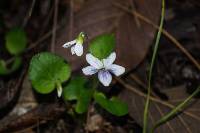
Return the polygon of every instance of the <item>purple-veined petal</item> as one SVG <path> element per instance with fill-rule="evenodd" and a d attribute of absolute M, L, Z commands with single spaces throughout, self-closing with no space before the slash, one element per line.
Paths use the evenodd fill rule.
<path fill-rule="evenodd" d="M 77 56 L 82 56 L 83 52 L 83 45 L 77 43 L 75 46 L 74 50 Z"/>
<path fill-rule="evenodd" d="M 111 53 L 106 59 L 103 59 L 103 63 L 105 68 L 106 68 L 112 64 L 113 64 L 114 60 L 115 62 L 116 57 L 116 53 L 115 52 Z"/>
<path fill-rule="evenodd" d="M 99 69 L 103 68 L 103 64 L 99 59 L 95 57 L 91 54 L 87 54 L 86 57 L 86 61 L 92 66 L 97 69 Z"/>
<path fill-rule="evenodd" d="M 110 65 L 107 69 L 116 76 L 120 76 L 121 75 L 125 72 L 125 68 L 119 65 L 113 64 L 111 65 Z"/>
<path fill-rule="evenodd" d="M 68 42 L 62 45 L 64 46 L 61 47 L 68 48 L 76 43 L 76 40 L 74 40 L 69 42 Z"/>
<path fill-rule="evenodd" d="M 75 46 L 72 46 L 71 49 L 72 56 L 73 55 L 75 54 Z"/>
<path fill-rule="evenodd" d="M 109 86 L 112 80 L 112 76 L 109 71 L 103 70 L 102 70 L 98 72 L 98 78 L 101 83 L 105 86 Z"/>
<path fill-rule="evenodd" d="M 82 70 L 85 75 L 92 75 L 98 72 L 98 70 L 92 66 L 88 66 L 82 69 Z"/>

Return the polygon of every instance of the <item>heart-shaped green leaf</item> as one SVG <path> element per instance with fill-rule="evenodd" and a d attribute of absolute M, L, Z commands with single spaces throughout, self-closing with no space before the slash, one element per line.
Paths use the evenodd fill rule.
<path fill-rule="evenodd" d="M 65 63 L 64 59 L 54 54 L 46 52 L 45 52 L 37 54 L 33 57 L 30 63 L 29 72 L 29 77 L 35 90 L 40 93 L 45 94 L 47 94 L 53 91 L 58 83 L 62 83 L 68 80 L 70 76 L 71 72 L 71 70 L 70 66 L 66 63 Z"/>
<path fill-rule="evenodd" d="M 107 99 L 105 95 L 103 93 L 97 92 L 94 95 L 94 97 L 95 101 L 99 104 L 106 110 L 112 114 L 118 116 L 122 116 L 127 114 L 128 112 L 128 108 L 127 104 L 121 101 L 116 97 L 112 97 L 111 99 Z"/>
<path fill-rule="evenodd" d="M 89 51 L 96 57 L 100 59 L 103 59 L 107 57 L 113 52 L 115 45 L 115 39 L 113 34 L 105 34 L 98 36 L 94 39 L 93 39 L 89 45 Z"/>
<path fill-rule="evenodd" d="M 24 51 L 26 47 L 27 43 L 27 39 L 26 34 L 24 30 L 19 28 L 13 28 L 13 29 L 9 31 L 6 35 L 6 47 L 10 54 L 17 55 Z"/>
<path fill-rule="evenodd" d="M 89 88 L 85 87 L 86 79 L 82 77 L 78 77 L 80 76 L 73 78 L 66 87 L 64 87 L 63 93 L 63 97 L 65 101 L 70 100 L 68 101 L 76 100 L 77 102 L 75 107 L 75 111 L 80 114 L 86 112 L 90 103 L 93 93 L 93 90 Z"/>

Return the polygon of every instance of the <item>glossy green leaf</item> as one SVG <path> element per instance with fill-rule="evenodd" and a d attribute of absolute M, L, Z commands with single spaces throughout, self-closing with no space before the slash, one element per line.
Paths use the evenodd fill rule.
<path fill-rule="evenodd" d="M 35 90 L 40 93 L 45 94 L 47 94 L 51 92 L 55 89 L 58 82 L 61 83 L 62 83 L 68 80 L 70 76 L 71 72 L 71 70 L 70 66 L 66 63 L 65 63 L 64 59 L 54 54 L 46 52 L 44 52 L 36 55 L 32 58 L 29 69 L 29 77 Z"/>
<path fill-rule="evenodd" d="M 74 77 L 76 78 L 72 78 L 72 79 L 66 87 L 64 87 L 63 93 L 63 97 L 65 101 L 66 101 L 70 100 L 68 101 L 76 100 L 77 102 L 75 107 L 75 111 L 80 114 L 86 112 L 90 103 L 93 93 L 93 90 L 89 88 L 85 87 L 86 81 L 86 79 L 82 77 Z"/>
<path fill-rule="evenodd" d="M 100 59 L 103 59 L 107 57 L 113 52 L 115 45 L 115 39 L 113 34 L 105 34 L 101 35 L 92 40 L 90 44 L 89 45 L 89 49 L 90 53 L 91 53 L 96 57 Z"/>
<path fill-rule="evenodd" d="M 94 94 L 94 98 L 97 103 L 99 104 L 106 110 L 112 114 L 118 116 L 122 116 L 127 114 L 128 112 L 128 108 L 127 104 L 121 101 L 116 97 L 112 97 L 111 99 L 107 99 L 105 95 L 102 93 L 98 92 Z"/>
<path fill-rule="evenodd" d="M 21 66 L 22 62 L 22 61 L 21 57 L 15 57 L 12 63 L 11 68 L 8 68 L 4 60 L 0 60 L 0 75 L 6 75 L 10 74 L 15 71 Z"/>
<path fill-rule="evenodd" d="M 13 29 L 9 31 L 6 35 L 6 47 L 10 54 L 17 55 L 24 51 L 26 47 L 27 43 L 27 39 L 26 34 L 24 30 L 19 28 L 13 28 Z"/>

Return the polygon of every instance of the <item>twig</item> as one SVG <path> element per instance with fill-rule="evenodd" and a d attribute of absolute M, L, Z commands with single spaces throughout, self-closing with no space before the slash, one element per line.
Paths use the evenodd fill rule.
<path fill-rule="evenodd" d="M 41 124 L 45 124 L 46 122 L 46 120 L 40 120 L 42 121 L 37 120 L 39 121 L 35 124 L 31 126 L 24 129 L 17 131 L 12 132 L 15 133 L 26 133 L 31 130 L 35 128 L 37 128 L 37 133 L 39 133 L 39 125 Z"/>
<path fill-rule="evenodd" d="M 27 25 L 28 21 L 30 18 L 32 14 L 33 9 L 35 5 L 36 0 L 32 0 L 32 2 L 28 12 L 26 16 L 22 25 L 22 27 L 25 27 Z"/>
<path fill-rule="evenodd" d="M 59 0 L 55 0 L 55 4 L 54 2 L 55 7 L 54 12 L 54 16 L 53 29 L 52 37 L 51 46 L 51 52 L 55 53 L 53 52 L 55 52 L 55 47 L 56 33 L 57 20 L 58 12 L 58 6 Z"/>
<path fill-rule="evenodd" d="M 73 10 L 74 4 L 73 0 L 70 0 L 70 15 L 69 28 L 69 38 L 71 41 L 73 33 L 74 17 L 74 13 Z"/>
<path fill-rule="evenodd" d="M 33 127 L 33 126 L 37 125 L 38 121 L 39 120 L 43 122 L 45 122 L 49 120 L 52 120 L 56 118 L 61 115 L 61 114 L 65 112 L 66 108 L 67 107 L 61 106 L 57 103 L 53 103 L 55 104 L 43 104 L 39 105 L 39 106 L 23 115 L 18 117 L 18 118 L 10 120 L 11 121 L 6 121 L 0 125 L 0 131 L 1 133 L 4 132 L 8 133 L 9 132 L 14 132 L 22 130 Z"/>
<path fill-rule="evenodd" d="M 47 15 L 45 20 L 43 24 L 42 25 L 42 29 L 40 31 L 39 37 L 43 35 L 44 34 L 47 27 L 50 21 L 53 16 L 54 7 L 51 7 L 51 9 L 49 9 L 49 14 Z"/>
<path fill-rule="evenodd" d="M 52 35 L 53 31 L 54 30 L 52 30 L 48 32 L 40 38 L 35 42 L 31 44 L 30 45 L 26 50 L 25 52 L 28 52 L 34 48 L 46 39 L 50 37 Z M 57 25 L 56 30 L 60 29 L 60 26 L 58 26 Z"/>
<path fill-rule="evenodd" d="M 137 16 L 135 14 L 134 17 L 137 27 L 140 28 L 141 26 L 141 24 Z M 131 0 L 130 1 L 132 8 L 132 10 L 136 11 L 135 1 Z"/>
<path fill-rule="evenodd" d="M 86 121 L 86 128 L 85 126 L 86 133 L 89 133 L 88 129 L 88 125 L 90 120 L 90 114 L 92 107 L 92 103 L 91 103 L 88 108 L 87 116 Z"/>
<path fill-rule="evenodd" d="M 22 53 L 27 53 L 32 50 L 32 49 L 36 47 L 42 42 L 46 39 L 48 38 L 52 35 L 53 31 L 52 30 L 50 31 L 45 34 L 45 35 L 40 38 L 35 42 L 30 44 L 29 47 Z M 13 59 L 14 61 L 14 57 L 13 57 L 9 59 L 8 62 L 12 61 Z M 60 29 L 61 27 L 62 26 L 57 26 L 56 30 Z"/>

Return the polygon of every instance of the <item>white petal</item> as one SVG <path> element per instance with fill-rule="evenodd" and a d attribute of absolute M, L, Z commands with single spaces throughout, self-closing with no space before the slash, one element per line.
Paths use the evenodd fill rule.
<path fill-rule="evenodd" d="M 71 49 L 72 56 L 73 55 L 75 54 L 75 46 L 72 46 Z"/>
<path fill-rule="evenodd" d="M 117 76 L 118 76 L 122 75 L 125 71 L 125 68 L 121 66 L 115 64 L 111 64 L 113 65 L 110 65 L 107 69 L 112 73 Z"/>
<path fill-rule="evenodd" d="M 91 54 L 87 54 L 86 57 L 87 62 L 92 66 L 97 69 L 101 69 L 103 67 L 103 63 L 97 58 L 95 57 Z"/>
<path fill-rule="evenodd" d="M 83 45 L 77 43 L 75 46 L 75 49 L 74 50 L 77 56 L 81 56 L 83 53 Z"/>
<path fill-rule="evenodd" d="M 62 47 L 67 48 L 71 46 L 76 43 L 76 40 L 75 40 L 68 42 L 63 45 Z"/>
<path fill-rule="evenodd" d="M 112 76 L 109 71 L 102 70 L 98 72 L 98 78 L 100 81 L 104 86 L 109 86 L 109 84 L 110 84 L 112 80 Z"/>
<path fill-rule="evenodd" d="M 97 71 L 98 73 L 98 70 L 92 66 L 88 66 L 82 69 L 82 70 L 85 75 L 92 75 L 96 73 Z"/>
<path fill-rule="evenodd" d="M 62 93 L 62 87 L 58 87 L 57 89 L 57 93 L 58 97 L 61 97 Z"/>
<path fill-rule="evenodd" d="M 113 64 L 114 60 L 115 62 L 116 57 L 116 53 L 115 52 L 111 53 L 106 59 L 103 59 L 103 63 L 105 68 L 106 68 L 112 64 Z"/>

